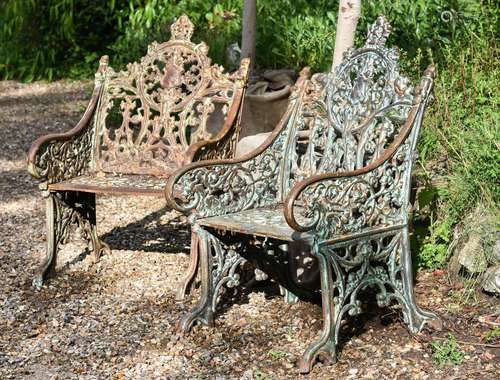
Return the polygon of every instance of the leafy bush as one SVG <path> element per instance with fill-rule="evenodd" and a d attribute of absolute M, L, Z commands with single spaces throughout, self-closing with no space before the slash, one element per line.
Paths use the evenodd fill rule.
<path fill-rule="evenodd" d="M 478 17 L 475 23 L 469 24 L 468 38 L 452 47 L 447 47 L 440 52 L 443 56 L 435 86 L 435 101 L 425 121 L 420 147 L 420 162 L 425 170 L 421 176 L 428 184 L 427 189 L 420 195 L 430 204 L 423 216 L 428 218 L 429 228 L 424 235 L 419 257 L 419 266 L 434 268 L 443 266 L 447 260 L 453 227 L 471 210 L 479 205 L 490 210 L 500 220 L 498 206 L 500 199 L 500 95 L 497 89 L 497 84 L 500 80 L 500 52 L 498 44 L 498 25 L 500 18 L 500 12 L 492 7 L 481 14 L 484 19 Z"/>
<path fill-rule="evenodd" d="M 150 41 L 168 39 L 170 23 L 182 13 L 188 14 L 197 27 L 196 39 L 210 42 L 212 58 L 219 63 L 224 63 L 225 51 L 229 44 L 240 41 L 242 0 L 109 0 L 98 2 L 87 0 L 31 0 L 27 1 L 7 0 L 0 4 L 0 38 L 3 42 L 0 47 L 0 78 L 17 78 L 28 81 L 42 78 L 49 79 L 67 76 L 88 76 L 95 68 L 98 55 L 111 54 L 115 67 L 143 56 Z M 258 7 L 257 65 L 264 68 L 288 67 L 297 68 L 308 65 L 316 71 L 329 70 L 333 50 L 338 0 L 259 0 Z M 472 16 L 480 18 L 484 9 L 494 8 L 494 4 L 462 0 L 447 1 L 443 0 L 419 1 L 410 2 L 364 1 L 359 30 L 366 30 L 366 26 L 382 13 L 387 15 L 394 27 L 392 41 L 406 51 L 410 59 L 421 53 L 424 57 L 422 63 L 443 58 L 442 47 L 451 46 L 477 32 L 477 23 L 472 22 Z M 356 38 L 363 39 L 361 32 Z"/>
<path fill-rule="evenodd" d="M 441 341 L 435 341 L 430 343 L 433 354 L 432 356 L 435 364 L 440 367 L 447 365 L 458 365 L 462 364 L 465 356 L 464 352 L 460 348 L 457 343 L 456 338 L 451 334 L 449 334 L 448 339 Z"/>
<path fill-rule="evenodd" d="M 51 79 L 63 76 L 81 77 L 90 75 L 95 69 L 95 63 L 99 56 L 106 51 L 106 46 L 116 38 L 118 31 L 114 29 L 115 13 L 115 1 L 104 2 L 100 5 L 91 0 L 32 0 L 26 1 L 8 0 L 0 3 L 0 78 L 6 79 L 17 78 L 26 81 L 31 81 L 37 79 Z"/>

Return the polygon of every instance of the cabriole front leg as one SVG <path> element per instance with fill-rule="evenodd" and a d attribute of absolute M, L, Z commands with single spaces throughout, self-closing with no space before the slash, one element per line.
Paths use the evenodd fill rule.
<path fill-rule="evenodd" d="M 46 205 L 46 219 L 47 237 L 46 255 L 42 263 L 35 273 L 33 280 L 33 286 L 38 289 L 42 287 L 44 281 L 49 275 L 54 273 L 55 269 L 56 259 L 59 240 L 56 234 L 58 230 L 56 227 L 56 220 L 57 216 L 55 196 L 53 193 L 49 193 L 46 197 L 45 201 Z"/>
<path fill-rule="evenodd" d="M 320 271 L 321 285 L 321 296 L 323 315 L 323 328 L 320 337 L 307 348 L 299 362 L 299 369 L 300 373 L 309 373 L 314 363 L 320 355 L 324 361 L 331 362 L 336 361 L 336 326 L 340 321 L 335 311 L 334 297 L 335 289 L 332 276 L 332 270 L 327 257 L 319 251 L 317 247 L 314 247 L 316 258 L 317 256 Z"/>
<path fill-rule="evenodd" d="M 191 228 L 193 228 L 194 239 L 198 241 L 198 246 L 200 259 L 201 289 L 201 294 L 200 299 L 194 308 L 182 318 L 179 324 L 179 330 L 184 333 L 188 332 L 197 321 L 208 326 L 212 326 L 214 321 L 214 314 L 223 288 L 233 288 L 239 285 L 240 276 L 236 271 L 239 266 L 243 264 L 246 260 L 235 251 L 224 246 L 218 238 L 199 226 L 195 225 Z"/>
<path fill-rule="evenodd" d="M 409 236 L 407 228 L 404 228 L 401 234 L 401 251 L 402 281 L 402 289 L 404 301 L 403 304 L 404 318 L 410 332 L 414 334 L 422 330 L 425 325 L 427 324 L 437 331 L 442 330 L 442 320 L 435 314 L 429 311 L 424 310 L 419 307 L 414 296 L 413 275 Z"/>
<path fill-rule="evenodd" d="M 412 266 L 407 227 L 401 229 L 352 240 L 331 246 L 325 245 L 314 247 L 314 252 L 318 260 L 320 270 L 321 282 L 323 317 L 323 330 L 319 338 L 305 352 L 300 363 L 300 370 L 304 373 L 309 372 L 316 358 L 321 354 L 325 354 L 327 360 L 335 360 L 336 346 L 338 345 L 341 323 L 344 318 L 362 313 L 360 295 L 365 289 L 371 288 L 375 291 L 377 304 L 381 307 L 388 307 L 396 301 L 402 310 L 405 322 L 412 333 L 418 333 L 426 323 L 440 330 L 442 321 L 434 314 L 423 310 L 417 305 L 413 290 Z"/>

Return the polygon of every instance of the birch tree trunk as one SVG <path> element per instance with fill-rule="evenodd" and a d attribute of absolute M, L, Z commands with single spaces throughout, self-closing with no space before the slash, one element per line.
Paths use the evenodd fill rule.
<path fill-rule="evenodd" d="M 361 14 L 361 0 L 340 0 L 335 43 L 332 66 L 332 72 L 341 63 L 344 52 L 350 47 L 354 46 L 354 41 L 355 33 L 358 21 Z"/>
<path fill-rule="evenodd" d="M 242 23 L 242 41 L 241 58 L 250 58 L 250 71 L 252 71 L 254 67 L 255 60 L 256 54 L 256 0 L 244 0 L 243 8 Z"/>

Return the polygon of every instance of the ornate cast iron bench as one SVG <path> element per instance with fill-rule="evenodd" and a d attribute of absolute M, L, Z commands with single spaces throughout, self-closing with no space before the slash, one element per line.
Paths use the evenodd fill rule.
<path fill-rule="evenodd" d="M 47 255 L 34 280 L 34 286 L 41 287 L 45 275 L 55 267 L 58 246 L 67 239 L 71 224 L 76 224 L 90 244 L 95 261 L 108 246 L 98 238 L 96 227 L 95 194 L 146 195 L 162 197 L 168 177 L 176 170 L 191 162 L 208 159 L 233 157 L 240 129 L 240 113 L 247 79 L 248 61 L 243 59 L 239 70 L 232 74 L 224 73 L 223 68 L 212 64 L 207 56 L 208 47 L 205 43 L 195 44 L 191 41 L 194 26 L 186 16 L 181 16 L 171 27 L 171 39 L 163 44 L 153 43 L 148 48 L 148 53 L 137 63 L 128 64 L 126 71 L 116 72 L 110 67 L 106 55 L 101 59 L 91 100 L 81 120 L 69 132 L 44 136 L 34 142 L 28 154 L 28 170 L 35 177 L 43 180 L 41 187 L 46 198 L 47 216 Z"/>
<path fill-rule="evenodd" d="M 263 146 L 241 159 L 223 160 L 191 164 L 175 173 L 169 180 L 167 197 L 171 206 L 186 213 L 192 213 L 193 233 L 192 250 L 200 256 L 201 300 L 180 322 L 180 329 L 186 333 L 196 321 L 212 326 L 215 311 L 221 294 L 240 285 L 240 271 L 244 263 L 250 262 L 276 278 L 280 284 L 295 294 L 306 294 L 300 286 L 289 281 L 277 268 L 289 243 L 299 241 L 308 245 L 319 263 L 324 324 L 321 335 L 305 352 L 300 362 L 300 372 L 308 372 L 319 353 L 334 361 L 342 321 L 347 316 L 361 313 L 360 292 L 369 286 L 375 288 L 378 306 L 387 306 L 394 300 L 402 307 L 404 320 L 412 333 L 420 331 L 426 323 L 439 327 L 438 317 L 418 307 L 414 299 L 411 256 L 408 237 L 410 184 L 417 139 L 426 107 L 429 101 L 435 73 L 433 66 L 427 69 L 419 85 L 414 89 L 398 71 L 398 49 L 384 47 L 391 28 L 385 18 L 381 16 L 369 29 L 365 46 L 347 51 L 335 75 L 316 75 L 309 79 L 308 69 L 304 69 L 294 89 L 289 106 L 281 122 Z"/>

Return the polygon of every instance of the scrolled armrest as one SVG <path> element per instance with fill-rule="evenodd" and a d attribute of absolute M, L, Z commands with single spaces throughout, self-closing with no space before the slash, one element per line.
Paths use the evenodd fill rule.
<path fill-rule="evenodd" d="M 96 75 L 96 83 L 89 103 L 82 117 L 75 127 L 64 133 L 56 133 L 43 136 L 34 141 L 28 152 L 27 159 L 28 170 L 33 177 L 44 180 L 47 184 L 54 183 L 80 175 L 87 171 L 91 160 L 93 146 L 94 132 L 94 128 L 92 128 L 92 120 L 98 105 L 100 96 L 102 89 L 102 77 L 107 66 L 108 59 L 105 55 L 100 62 L 99 70 Z"/>
<path fill-rule="evenodd" d="M 264 154 L 250 160 L 242 161 L 228 160 L 208 161 L 203 164 L 194 164 L 190 165 L 176 175 L 170 178 L 166 188 L 166 198 L 171 207 L 185 213 L 194 212 L 200 217 L 219 215 L 274 203 L 277 191 L 276 174 L 279 166 L 278 161 L 268 154 Z"/>
<path fill-rule="evenodd" d="M 360 232 L 378 227 L 388 227 L 407 224 L 411 168 L 414 157 L 416 142 L 426 106 L 429 101 L 436 69 L 430 65 L 416 90 L 416 96 L 405 123 L 394 140 L 380 156 L 368 165 L 353 171 L 316 175 L 298 183 L 294 186 L 284 202 L 284 215 L 287 222 L 294 230 L 301 232 L 313 231 L 315 236 L 324 241 L 346 234 Z M 413 131 L 413 138 L 409 137 Z"/>
<path fill-rule="evenodd" d="M 410 168 L 413 152 L 412 142 L 407 139 L 412 129 L 413 123 L 420 109 L 420 103 L 413 106 L 407 121 L 394 141 L 379 158 L 363 168 L 345 172 L 329 173 L 313 176 L 295 185 L 285 200 L 284 214 L 287 222 L 295 231 L 304 232 L 311 231 L 322 240 L 327 240 L 345 234 L 358 232 L 375 227 L 386 227 L 406 223 L 406 207 L 410 174 Z"/>
<path fill-rule="evenodd" d="M 327 240 L 336 236 L 350 233 L 359 232 L 367 228 L 378 226 L 387 226 L 404 223 L 404 214 L 401 208 L 404 204 L 403 199 L 402 184 L 397 180 L 401 173 L 396 165 L 389 163 L 365 173 L 350 172 L 343 175 L 332 174 L 313 177 L 308 180 L 298 184 L 292 191 L 285 203 L 285 218 L 290 226 L 300 232 L 312 231 L 322 240 Z"/>

